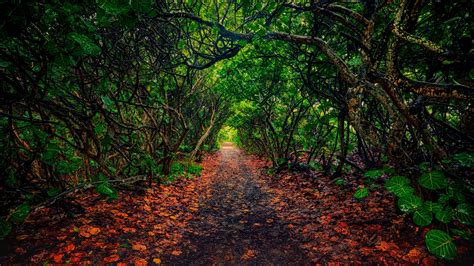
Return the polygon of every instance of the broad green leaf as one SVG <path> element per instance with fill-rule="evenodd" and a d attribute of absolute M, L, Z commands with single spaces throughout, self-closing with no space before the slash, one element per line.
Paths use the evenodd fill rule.
<path fill-rule="evenodd" d="M 419 208 L 423 205 L 423 203 L 422 199 L 417 196 L 413 195 L 403 195 L 398 201 L 398 206 L 402 212 L 412 212 Z"/>
<path fill-rule="evenodd" d="M 438 200 L 438 201 L 440 204 L 444 204 L 448 202 L 451 198 L 451 196 L 447 194 L 440 194 L 440 196 Z"/>
<path fill-rule="evenodd" d="M 401 197 L 405 195 L 413 194 L 414 190 L 415 189 L 410 186 L 409 187 L 410 180 L 407 178 L 403 176 L 394 176 L 386 181 L 385 186 L 387 190 L 395 194 L 396 196 Z"/>
<path fill-rule="evenodd" d="M 102 52 L 101 51 L 100 47 L 95 44 L 89 37 L 83 34 L 73 32 L 69 34 L 70 38 L 79 44 L 84 54 L 91 55 L 98 55 Z"/>
<path fill-rule="evenodd" d="M 448 207 L 442 210 L 439 210 L 435 212 L 435 215 L 436 219 L 444 223 L 448 223 L 451 222 L 453 214 L 453 212 L 452 208 L 448 206 Z"/>
<path fill-rule="evenodd" d="M 441 230 L 433 229 L 428 232 L 425 237 L 425 242 L 429 251 L 437 257 L 442 258 L 449 260 L 453 260 L 457 253 L 455 244 L 452 242 L 452 238 L 448 234 Z"/>
<path fill-rule="evenodd" d="M 10 66 L 11 64 L 11 62 L 0 60 L 0 68 L 6 68 Z"/>
<path fill-rule="evenodd" d="M 462 203 L 458 205 L 455 210 L 455 215 L 456 219 L 460 221 L 462 223 L 468 225 L 474 225 L 474 207 L 470 204 L 466 203 Z"/>
<path fill-rule="evenodd" d="M 96 1 L 100 8 L 113 15 L 118 15 L 122 14 L 127 13 L 130 9 L 129 1 L 121 0 L 98 0 Z"/>
<path fill-rule="evenodd" d="M 459 236 L 464 239 L 466 240 L 470 240 L 471 238 L 471 236 L 467 231 L 459 229 L 453 228 L 451 228 L 450 231 L 455 235 Z"/>
<path fill-rule="evenodd" d="M 360 188 L 354 193 L 354 197 L 358 199 L 361 199 L 367 197 L 369 195 L 369 191 L 368 188 Z"/>
<path fill-rule="evenodd" d="M 20 223 L 24 221 L 30 212 L 30 207 L 28 203 L 26 201 L 19 206 L 17 207 L 11 216 L 10 219 L 12 222 Z"/>
<path fill-rule="evenodd" d="M 413 220 L 416 225 L 423 227 L 429 225 L 431 222 L 433 217 L 432 212 L 424 208 L 420 208 L 413 213 Z"/>
<path fill-rule="evenodd" d="M 464 167 L 470 168 L 474 167 L 474 154 L 472 153 L 458 153 L 453 156 L 453 159 L 460 165 Z"/>
<path fill-rule="evenodd" d="M 384 172 L 383 169 L 372 169 L 374 170 L 370 170 L 365 173 L 364 176 L 371 179 L 376 179 L 382 176 Z"/>
<path fill-rule="evenodd" d="M 432 190 L 436 190 L 439 189 L 444 188 L 448 185 L 448 181 L 447 179 L 442 172 L 438 171 L 431 171 L 433 172 L 424 173 L 418 180 L 419 184 L 425 188 Z"/>
<path fill-rule="evenodd" d="M 443 206 L 439 203 L 434 202 L 430 201 L 426 201 L 425 203 L 424 201 L 424 208 L 425 208 L 430 211 L 434 213 L 435 213 L 442 210 L 443 208 Z"/>

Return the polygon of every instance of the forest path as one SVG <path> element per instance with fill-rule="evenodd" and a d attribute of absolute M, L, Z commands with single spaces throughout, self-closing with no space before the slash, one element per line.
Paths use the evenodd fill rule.
<path fill-rule="evenodd" d="M 374 189 L 369 196 L 359 201 L 352 196 L 358 187 L 366 186 L 362 179 L 345 175 L 343 185 L 337 185 L 328 177 L 319 172 L 302 169 L 296 172 L 284 170 L 272 175 L 265 174 L 268 163 L 246 153 L 225 142 L 220 151 L 207 155 L 202 163 L 203 169 L 200 177 L 186 178 L 182 177 L 170 184 L 155 184 L 145 190 L 120 190 L 118 200 L 104 200 L 91 190 L 79 193 L 68 199 L 81 205 L 84 211 L 79 212 L 69 207 L 69 216 L 65 216 L 64 209 L 54 206 L 42 209 L 33 214 L 6 239 L 0 242 L 0 247 L 6 247 L 0 254 L 0 264 L 70 264 L 101 265 L 110 263 L 144 265 L 159 264 L 174 265 L 303 265 L 332 262 L 382 264 L 419 264 L 432 265 L 437 261 L 426 252 L 420 230 L 404 222 L 402 216 L 397 215 L 393 197 L 387 191 Z"/>
<path fill-rule="evenodd" d="M 255 264 L 262 265 L 271 265 L 304 264 L 306 260 L 303 252 L 299 247 L 300 243 L 292 239 L 285 223 L 278 219 L 276 212 L 271 203 L 272 195 L 267 192 L 269 188 L 265 181 L 260 178 L 251 158 L 230 143 L 224 143 L 217 157 L 218 161 L 217 169 L 209 176 L 207 186 L 201 187 L 198 212 L 194 214 L 194 219 L 189 224 L 182 242 L 188 244 L 180 249 L 184 252 L 179 256 L 170 256 L 162 261 L 170 264 L 191 265 Z"/>

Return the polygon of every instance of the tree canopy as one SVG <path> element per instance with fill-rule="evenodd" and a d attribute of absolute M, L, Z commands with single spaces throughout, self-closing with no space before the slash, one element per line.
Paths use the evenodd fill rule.
<path fill-rule="evenodd" d="M 270 160 L 276 169 L 310 167 L 336 178 L 345 173 L 365 174 L 365 178 L 378 178 L 384 171 L 392 174 L 385 187 L 399 198 L 398 205 L 402 211 L 412 215 L 414 223 L 423 227 L 435 222 L 440 226 L 462 224 L 473 226 L 474 214 L 472 204 L 474 186 L 469 178 L 474 164 L 474 108 L 472 31 L 472 3 L 466 0 L 450 1 L 427 0 L 327 1 L 180 0 L 176 1 L 124 0 L 97 0 L 93 1 L 3 1 L 0 5 L 2 14 L 0 24 L 0 168 L 2 199 L 0 236 L 7 236 L 14 224 L 20 223 L 36 208 L 62 202 L 68 207 L 67 195 L 92 188 L 107 198 L 117 198 L 116 189 L 133 184 L 143 187 L 173 181 L 179 168 L 190 171 L 203 152 L 218 148 L 219 140 L 230 139 L 247 150 Z M 446 232 L 435 229 L 427 237 L 427 246 L 437 257 L 454 258 L 452 246 L 443 249 L 436 245 L 436 239 L 452 239 Z M 366 190 L 356 196 L 363 197 Z"/>

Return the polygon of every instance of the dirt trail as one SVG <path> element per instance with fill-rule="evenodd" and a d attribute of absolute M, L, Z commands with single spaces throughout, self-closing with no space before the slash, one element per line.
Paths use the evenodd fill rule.
<path fill-rule="evenodd" d="M 267 163 L 243 152 L 226 142 L 219 152 L 207 156 L 203 162 L 202 176 L 190 179 L 182 178 L 169 185 L 155 184 L 142 193 L 134 191 L 119 191 L 119 200 L 109 201 L 102 199 L 91 190 L 75 196 L 75 201 L 81 204 L 85 211 L 68 217 L 56 208 L 45 208 L 32 215 L 7 239 L 0 243 L 5 245 L 6 254 L 0 254 L 0 264 L 36 264 L 53 263 L 92 264 L 123 263 L 139 265 L 151 265 L 158 262 L 167 265 L 302 265 L 334 262 L 380 264 L 436 264 L 435 258 L 428 253 L 423 243 L 423 231 L 404 221 L 402 216 L 397 214 L 393 196 L 381 189 L 374 189 L 366 199 L 358 200 L 352 196 L 358 187 L 366 186 L 361 179 L 351 176 L 344 177 L 344 186 L 335 185 L 330 178 L 321 173 L 305 170 L 298 172 L 282 171 L 274 175 L 263 174 Z"/>
<path fill-rule="evenodd" d="M 183 252 L 181 256 L 170 256 L 162 261 L 172 264 L 190 265 L 255 264 L 273 265 L 302 264 L 307 261 L 297 242 L 291 239 L 286 224 L 278 219 L 270 201 L 271 196 L 266 192 L 269 188 L 250 165 L 252 160 L 229 143 L 224 143 L 218 157 L 220 161 L 217 170 L 209 179 L 209 187 L 204 187 L 199 200 L 199 210 L 195 215 L 195 219 L 191 222 L 183 240 L 188 245 L 182 247 Z"/>

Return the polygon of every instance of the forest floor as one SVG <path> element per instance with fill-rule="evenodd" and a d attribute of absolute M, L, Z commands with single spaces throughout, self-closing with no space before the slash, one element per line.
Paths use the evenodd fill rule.
<path fill-rule="evenodd" d="M 423 243 L 424 230 L 408 225 L 396 212 L 392 196 L 384 192 L 375 192 L 363 200 L 355 200 L 352 195 L 361 181 L 349 179 L 344 187 L 333 185 L 328 177 L 309 171 L 296 173 L 284 172 L 274 175 L 265 174 L 267 163 L 245 153 L 229 144 L 225 144 L 219 152 L 207 156 L 202 164 L 204 168 L 201 177 L 181 180 L 171 185 L 155 185 L 141 195 L 131 192 L 120 192 L 119 200 L 107 202 L 91 192 L 78 196 L 75 200 L 85 207 L 86 212 L 70 217 L 61 217 L 61 213 L 53 208 L 44 209 L 31 216 L 22 227 L 17 229 L 13 237 L 4 241 L 0 247 L 6 254 L 0 254 L 0 264 L 19 263 L 89 263 L 93 264 L 112 263 L 123 264 L 208 265 L 240 264 L 261 265 L 302 265 L 333 262 L 401 264 L 419 264 L 432 265 L 438 262 L 434 257 L 429 255 Z"/>

